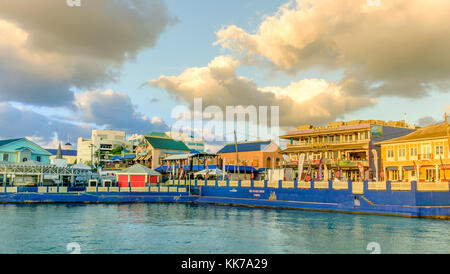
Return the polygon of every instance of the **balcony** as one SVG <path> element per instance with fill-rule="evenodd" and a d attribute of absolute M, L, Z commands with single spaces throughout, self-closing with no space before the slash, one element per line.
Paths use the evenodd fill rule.
<path fill-rule="evenodd" d="M 357 168 L 359 164 L 361 164 L 365 167 L 369 167 L 369 161 L 367 160 L 345 160 L 329 159 L 325 159 L 324 162 L 328 167 L 337 167 L 338 165 L 342 168 L 349 167 L 353 168 Z M 305 160 L 303 165 L 306 166 L 312 165 L 313 166 L 318 166 L 320 162 L 320 160 Z M 294 160 L 290 161 L 283 161 L 282 165 L 289 166 L 298 166 L 298 161 Z"/>
<path fill-rule="evenodd" d="M 296 142 L 292 144 L 287 144 L 287 148 L 306 148 L 313 149 L 328 148 L 332 148 L 336 146 L 349 145 L 359 145 L 363 146 L 368 144 L 370 140 L 366 139 L 368 140 L 361 140 L 343 141 L 345 140 L 329 142 L 315 143 L 304 143 Z"/>
<path fill-rule="evenodd" d="M 433 158 L 433 154 L 429 153 L 427 154 L 419 154 L 418 156 L 418 160 L 432 160 Z"/>

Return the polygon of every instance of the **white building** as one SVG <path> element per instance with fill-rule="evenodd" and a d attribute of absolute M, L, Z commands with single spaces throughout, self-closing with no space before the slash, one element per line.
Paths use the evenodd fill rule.
<path fill-rule="evenodd" d="M 87 139 L 79 137 L 77 145 L 77 161 L 85 163 L 94 161 L 94 162 L 98 160 L 99 155 L 105 154 L 109 152 L 113 149 L 120 146 L 125 146 L 126 142 L 125 137 L 126 136 L 125 131 L 103 130 L 92 130 L 91 139 Z"/>

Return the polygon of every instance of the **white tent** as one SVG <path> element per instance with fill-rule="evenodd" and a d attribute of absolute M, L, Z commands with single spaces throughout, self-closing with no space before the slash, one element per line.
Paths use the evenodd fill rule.
<path fill-rule="evenodd" d="M 204 170 L 197 172 L 193 175 L 197 176 L 200 175 L 206 176 L 207 172 L 209 176 L 213 175 L 218 176 L 222 176 L 226 174 L 222 170 L 218 169 L 204 169 Z"/>

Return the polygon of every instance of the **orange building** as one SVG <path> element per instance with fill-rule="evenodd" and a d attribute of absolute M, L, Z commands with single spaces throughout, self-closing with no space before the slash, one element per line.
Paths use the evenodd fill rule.
<path fill-rule="evenodd" d="M 225 145 L 224 147 L 217 152 L 218 156 L 222 159 L 226 165 L 237 165 L 237 158 L 238 156 L 240 166 L 250 166 L 256 169 L 265 168 L 279 168 L 282 161 L 282 156 L 280 153 L 280 149 L 277 144 L 269 140 L 270 141 L 262 141 L 248 142 L 238 143 L 237 146 L 238 153 L 236 153 L 236 146 L 234 143 Z"/>

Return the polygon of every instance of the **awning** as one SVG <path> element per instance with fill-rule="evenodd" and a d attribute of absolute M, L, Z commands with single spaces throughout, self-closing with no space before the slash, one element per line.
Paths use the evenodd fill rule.
<path fill-rule="evenodd" d="M 404 166 L 403 169 L 406 170 L 414 170 L 415 169 L 414 166 Z"/>
<path fill-rule="evenodd" d="M 385 169 L 390 170 L 396 170 L 399 168 L 397 167 L 388 167 Z"/>
<path fill-rule="evenodd" d="M 145 158 L 144 156 L 142 160 L 146 160 L 146 161 L 150 159 L 151 158 L 151 154 L 146 155 Z"/>

